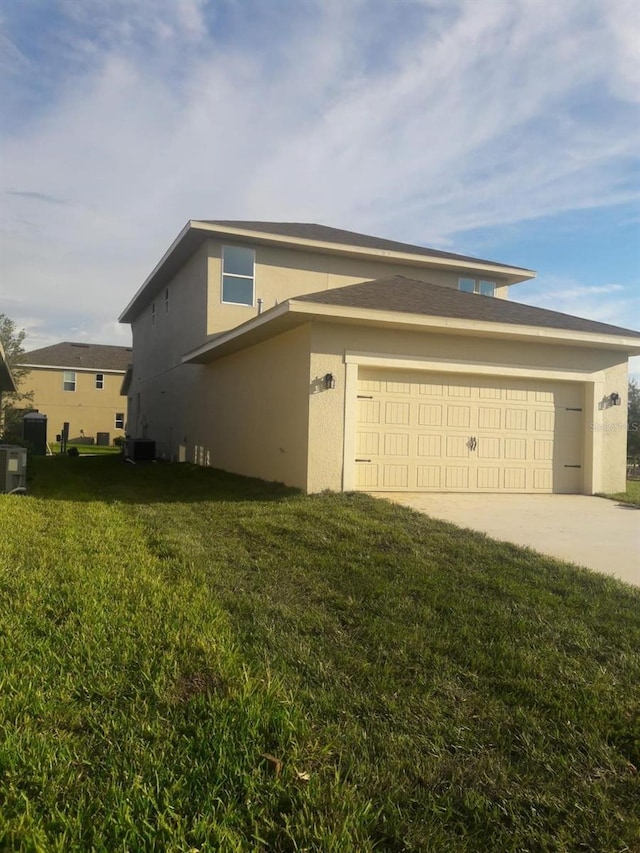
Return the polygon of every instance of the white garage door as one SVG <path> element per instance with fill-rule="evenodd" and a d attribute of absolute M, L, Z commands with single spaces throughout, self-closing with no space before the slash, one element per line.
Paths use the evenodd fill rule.
<path fill-rule="evenodd" d="M 356 446 L 356 488 L 371 491 L 465 491 L 550 493 L 578 493 L 582 491 L 583 471 L 584 390 L 581 384 L 417 372 L 407 372 L 360 368 L 358 383 Z"/>

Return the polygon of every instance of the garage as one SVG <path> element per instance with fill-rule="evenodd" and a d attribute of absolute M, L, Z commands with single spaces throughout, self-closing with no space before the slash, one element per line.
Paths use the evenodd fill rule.
<path fill-rule="evenodd" d="M 584 487 L 583 466 L 585 415 L 584 387 L 583 383 L 398 370 L 360 367 L 358 375 L 355 450 L 355 488 L 364 491 L 421 491 L 551 493 L 581 493 Z"/>

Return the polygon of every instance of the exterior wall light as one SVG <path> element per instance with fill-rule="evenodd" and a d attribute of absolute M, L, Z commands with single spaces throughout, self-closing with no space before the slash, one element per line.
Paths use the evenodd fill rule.
<path fill-rule="evenodd" d="M 609 396 L 610 405 L 615 406 L 620 406 L 621 404 L 621 399 L 620 395 L 616 392 L 612 392 Z"/>
<path fill-rule="evenodd" d="M 324 377 L 325 389 L 329 390 L 330 389 L 334 389 L 336 384 L 335 378 L 332 373 L 327 373 Z"/>

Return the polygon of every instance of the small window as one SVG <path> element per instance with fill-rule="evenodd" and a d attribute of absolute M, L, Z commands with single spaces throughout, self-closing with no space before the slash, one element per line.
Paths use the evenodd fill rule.
<path fill-rule="evenodd" d="M 97 390 L 103 390 L 104 386 L 104 374 L 100 373 L 97 373 L 95 379 L 95 386 Z"/>
<path fill-rule="evenodd" d="M 222 292 L 222 302 L 253 306 L 254 302 L 254 272 L 255 254 L 252 249 L 234 246 L 224 246 L 223 251 Z"/>
<path fill-rule="evenodd" d="M 124 430 L 125 418 L 124 413 L 115 413 L 115 430 Z"/>
<path fill-rule="evenodd" d="M 470 278 L 459 278 L 458 288 L 460 291 L 479 294 L 486 296 L 495 296 L 495 290 L 496 286 L 495 282 Z"/>
<path fill-rule="evenodd" d="M 64 371 L 63 378 L 63 390 L 68 391 L 75 392 L 76 388 L 76 373 L 73 371 Z"/>

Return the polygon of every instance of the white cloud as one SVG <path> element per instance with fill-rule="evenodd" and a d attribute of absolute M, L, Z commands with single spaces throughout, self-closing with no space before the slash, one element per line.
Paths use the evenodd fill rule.
<path fill-rule="evenodd" d="M 23 317 L 42 316 L 38 334 L 63 330 L 67 312 L 73 327 L 114 339 L 114 319 L 188 218 L 307 219 L 440 246 L 460 241 L 460 232 L 630 200 L 628 166 L 638 149 L 637 109 L 633 104 L 638 20 L 627 0 L 567 0 L 553 5 L 542 0 L 438 2 L 397 0 L 392 11 L 380 0 L 263 4 L 185 0 L 57 0 L 58 22 L 39 65 L 19 48 L 16 34 L 6 36 L 23 58 L 24 71 L 7 86 L 38 87 L 37 75 L 50 72 L 53 80 L 44 104 L 32 99 L 30 113 L 4 137 L 1 232 L 2 274 Z M 613 293 L 593 293 L 593 308 L 617 300 Z"/>

